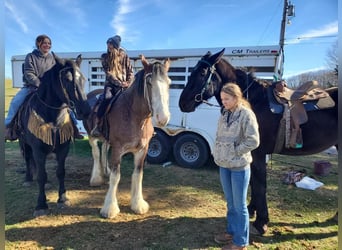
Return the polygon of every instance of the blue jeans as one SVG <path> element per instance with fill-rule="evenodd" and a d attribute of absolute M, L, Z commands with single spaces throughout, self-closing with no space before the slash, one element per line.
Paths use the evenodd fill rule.
<path fill-rule="evenodd" d="M 32 91 L 32 89 L 27 87 L 22 87 L 12 99 L 10 104 L 7 116 L 5 119 L 5 126 L 7 127 L 9 125 L 23 103 L 25 99 Z"/>
<path fill-rule="evenodd" d="M 240 171 L 236 171 L 226 168 L 220 167 L 220 179 L 226 201 L 227 201 L 227 232 L 233 236 L 233 243 L 238 246 L 247 246 L 249 243 L 249 215 L 247 207 L 247 197 L 248 187 L 250 179 L 250 168 L 248 165 L 248 168 Z"/>

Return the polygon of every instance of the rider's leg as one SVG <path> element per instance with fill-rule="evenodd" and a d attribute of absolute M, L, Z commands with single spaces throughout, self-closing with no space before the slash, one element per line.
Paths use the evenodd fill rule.
<path fill-rule="evenodd" d="M 18 139 L 18 137 L 14 131 L 12 131 L 12 121 L 15 116 L 17 113 L 20 107 L 23 103 L 26 97 L 31 91 L 28 87 L 22 87 L 13 98 L 11 101 L 8 112 L 7 116 L 5 119 L 5 124 L 6 128 L 5 135 L 5 141 L 8 140 L 14 140 Z"/>
<path fill-rule="evenodd" d="M 81 135 L 79 130 L 77 126 L 77 120 L 73 111 L 70 111 L 70 116 L 72 120 L 74 132 L 74 138 L 77 139 L 84 139 L 83 135 Z"/>
<path fill-rule="evenodd" d="M 112 88 L 108 86 L 106 86 L 104 90 L 103 99 L 100 103 L 100 105 L 99 105 L 96 117 L 95 126 L 92 130 L 91 133 L 92 136 L 97 137 L 101 136 L 102 134 L 102 119 L 106 112 L 107 106 L 109 104 L 110 100 L 112 97 L 113 96 L 111 92 Z"/>
<path fill-rule="evenodd" d="M 107 107 L 110 101 L 110 99 L 103 99 L 98 108 L 98 110 L 96 116 L 95 126 L 91 132 L 91 135 L 95 137 L 98 137 L 102 135 L 102 129 L 103 119 L 102 119 L 106 112 Z"/>
<path fill-rule="evenodd" d="M 22 87 L 12 99 L 11 101 L 7 115 L 7 116 L 5 119 L 5 125 L 6 127 L 10 126 L 11 123 L 13 119 L 20 107 L 24 101 L 26 97 L 31 91 L 28 87 Z"/>

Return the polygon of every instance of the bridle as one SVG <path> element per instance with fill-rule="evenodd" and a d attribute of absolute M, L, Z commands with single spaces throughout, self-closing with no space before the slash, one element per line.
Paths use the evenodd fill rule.
<path fill-rule="evenodd" d="M 210 85 L 213 74 L 217 71 L 216 70 L 215 64 L 212 65 L 207 61 L 203 59 L 202 59 L 197 63 L 203 63 L 207 65 L 208 65 L 209 69 L 209 76 L 208 76 L 206 81 L 203 84 L 201 88 L 201 92 L 198 94 L 196 94 L 194 98 L 195 102 L 201 102 L 206 104 L 210 106 L 212 106 L 221 107 L 218 105 L 212 104 L 208 102 L 209 101 L 203 99 L 203 95 L 206 90 L 207 90 Z"/>
<path fill-rule="evenodd" d="M 210 106 L 221 107 L 221 106 L 210 103 L 206 100 L 203 99 L 203 96 L 204 92 L 209 88 L 207 87 L 211 85 L 211 80 L 213 75 L 216 71 L 217 74 L 215 64 L 211 64 L 207 61 L 203 59 L 202 59 L 197 63 L 203 63 L 209 66 L 209 75 L 206 80 L 203 84 L 201 88 L 201 92 L 200 93 L 195 95 L 195 102 L 201 102 L 206 104 Z M 249 100 L 249 92 L 248 92 L 250 88 L 254 83 L 255 82 L 253 79 L 250 81 L 248 80 L 248 76 L 246 79 L 246 87 L 243 91 L 243 95 L 247 94 L 246 95 L 246 99 Z M 197 65 L 195 68 L 198 67 Z"/>
<path fill-rule="evenodd" d="M 148 108 L 151 115 L 152 117 L 153 115 L 153 108 L 151 103 L 152 103 L 151 91 L 152 87 L 151 78 L 152 80 L 152 72 L 145 74 L 144 78 L 145 84 L 146 84 L 148 88 L 145 88 L 144 86 L 144 97 L 147 102 Z"/>
<path fill-rule="evenodd" d="M 73 69 L 72 67 L 68 67 L 61 69 L 59 72 L 59 83 L 66 99 L 66 105 L 65 102 L 62 106 L 56 107 L 58 106 L 53 106 L 47 103 L 43 100 L 41 98 L 38 93 L 39 92 L 35 92 L 35 96 L 36 95 L 38 100 L 46 107 L 51 108 L 49 109 L 61 110 L 67 108 L 74 110 L 75 108 L 74 102 L 71 100 L 65 86 L 64 85 L 62 79 L 62 73 L 68 70 Z M 75 94 L 75 96 L 77 96 L 77 92 L 76 85 L 73 80 L 73 87 Z M 74 75 L 73 78 L 74 79 L 75 79 Z"/>

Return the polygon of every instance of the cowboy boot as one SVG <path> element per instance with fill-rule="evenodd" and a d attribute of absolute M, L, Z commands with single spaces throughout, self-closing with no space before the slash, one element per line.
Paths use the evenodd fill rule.
<path fill-rule="evenodd" d="M 78 127 L 74 125 L 74 138 L 76 139 L 80 139 L 80 140 L 84 139 L 84 136 L 80 134 L 80 132 L 78 128 L 76 128 Z"/>
<path fill-rule="evenodd" d="M 15 132 L 12 127 L 6 127 L 5 136 L 5 143 L 8 139 L 10 141 L 14 141 L 18 139 L 18 137 L 16 133 Z"/>

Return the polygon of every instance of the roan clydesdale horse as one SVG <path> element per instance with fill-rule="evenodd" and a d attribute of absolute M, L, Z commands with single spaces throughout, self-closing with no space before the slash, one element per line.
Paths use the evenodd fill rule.
<path fill-rule="evenodd" d="M 170 63 L 169 59 L 162 63 L 157 61 L 153 63 L 149 63 L 144 56 L 141 56 L 141 61 L 144 68 L 135 74 L 134 81 L 131 86 L 117 97 L 105 118 L 104 127 L 108 126 L 108 134 L 101 138 L 91 137 L 90 132 L 94 126 L 95 110 L 84 123 L 85 127 L 88 133 L 94 161 L 92 173 L 90 181 L 90 185 L 95 186 L 103 184 L 103 174 L 110 171 L 109 184 L 109 188 L 106 195 L 103 207 L 100 212 L 101 216 L 108 218 L 114 218 L 120 211 L 117 199 L 117 191 L 120 178 L 120 165 L 122 156 L 128 153 L 133 153 L 134 157 L 134 168 L 132 176 L 131 189 L 131 209 L 138 214 L 146 213 L 149 209 L 148 203 L 143 199 L 142 188 L 143 171 L 145 158 L 148 150 L 149 142 L 154 133 L 154 129 L 153 125 L 158 127 L 165 126 L 168 122 L 170 117 L 169 106 L 169 86 L 171 81 L 167 74 Z M 111 150 L 109 160 L 109 169 L 107 169 L 107 153 L 110 146 Z M 102 141 L 102 152 L 100 152 L 98 145 L 98 141 Z M 93 96 L 93 93 L 89 93 L 88 96 Z"/>
<path fill-rule="evenodd" d="M 81 120 L 88 116 L 91 110 L 86 98 L 84 90 L 85 79 L 79 68 L 81 61 L 81 56 L 77 56 L 76 63 L 72 60 L 64 60 L 59 58 L 53 53 L 57 63 L 48 71 L 44 75 L 41 80 L 38 90 L 29 96 L 18 113 L 17 120 L 15 127 L 19 136 L 19 142 L 26 164 L 26 182 L 32 182 L 34 169 L 36 170 L 39 189 L 37 204 L 34 212 L 34 216 L 39 216 L 47 214 L 48 210 L 45 191 L 45 186 L 47 179 L 47 175 L 45 167 L 46 160 L 48 153 L 55 153 L 57 162 L 56 175 L 59 182 L 59 187 L 57 204 L 59 208 L 68 204 L 64 182 L 65 174 L 65 160 L 68 154 L 70 141 L 74 139 L 73 134 L 74 134 L 72 122 L 70 115 L 70 110 L 74 111 L 77 119 Z"/>
<path fill-rule="evenodd" d="M 267 229 L 267 224 L 269 220 L 268 210 L 266 198 L 266 163 L 265 158 L 266 154 L 272 154 L 278 141 L 277 137 L 278 133 L 278 128 L 283 115 L 280 113 L 273 113 L 270 108 L 269 97 L 269 90 L 272 90 L 270 84 L 263 84 L 250 74 L 235 68 L 222 58 L 225 49 L 213 55 L 209 52 L 201 58 L 193 70 L 185 87 L 180 97 L 179 104 L 180 109 L 184 112 L 193 112 L 202 103 L 212 97 L 215 96 L 219 104 L 222 105 L 220 98 L 220 92 L 222 85 L 228 82 L 234 82 L 240 86 L 245 96 L 250 102 L 258 120 L 260 133 L 260 146 L 252 152 L 253 160 L 251 168 L 251 199 L 248 207 L 251 218 L 256 212 L 256 219 L 253 225 L 260 234 L 264 234 Z M 287 148 L 282 145 L 275 153 L 286 155 L 308 155 L 318 153 L 332 146 L 337 144 L 338 122 L 338 88 L 326 89 L 335 103 L 333 107 L 325 109 L 307 111 L 308 121 L 301 125 L 303 142 L 303 147 L 296 149 Z"/>

